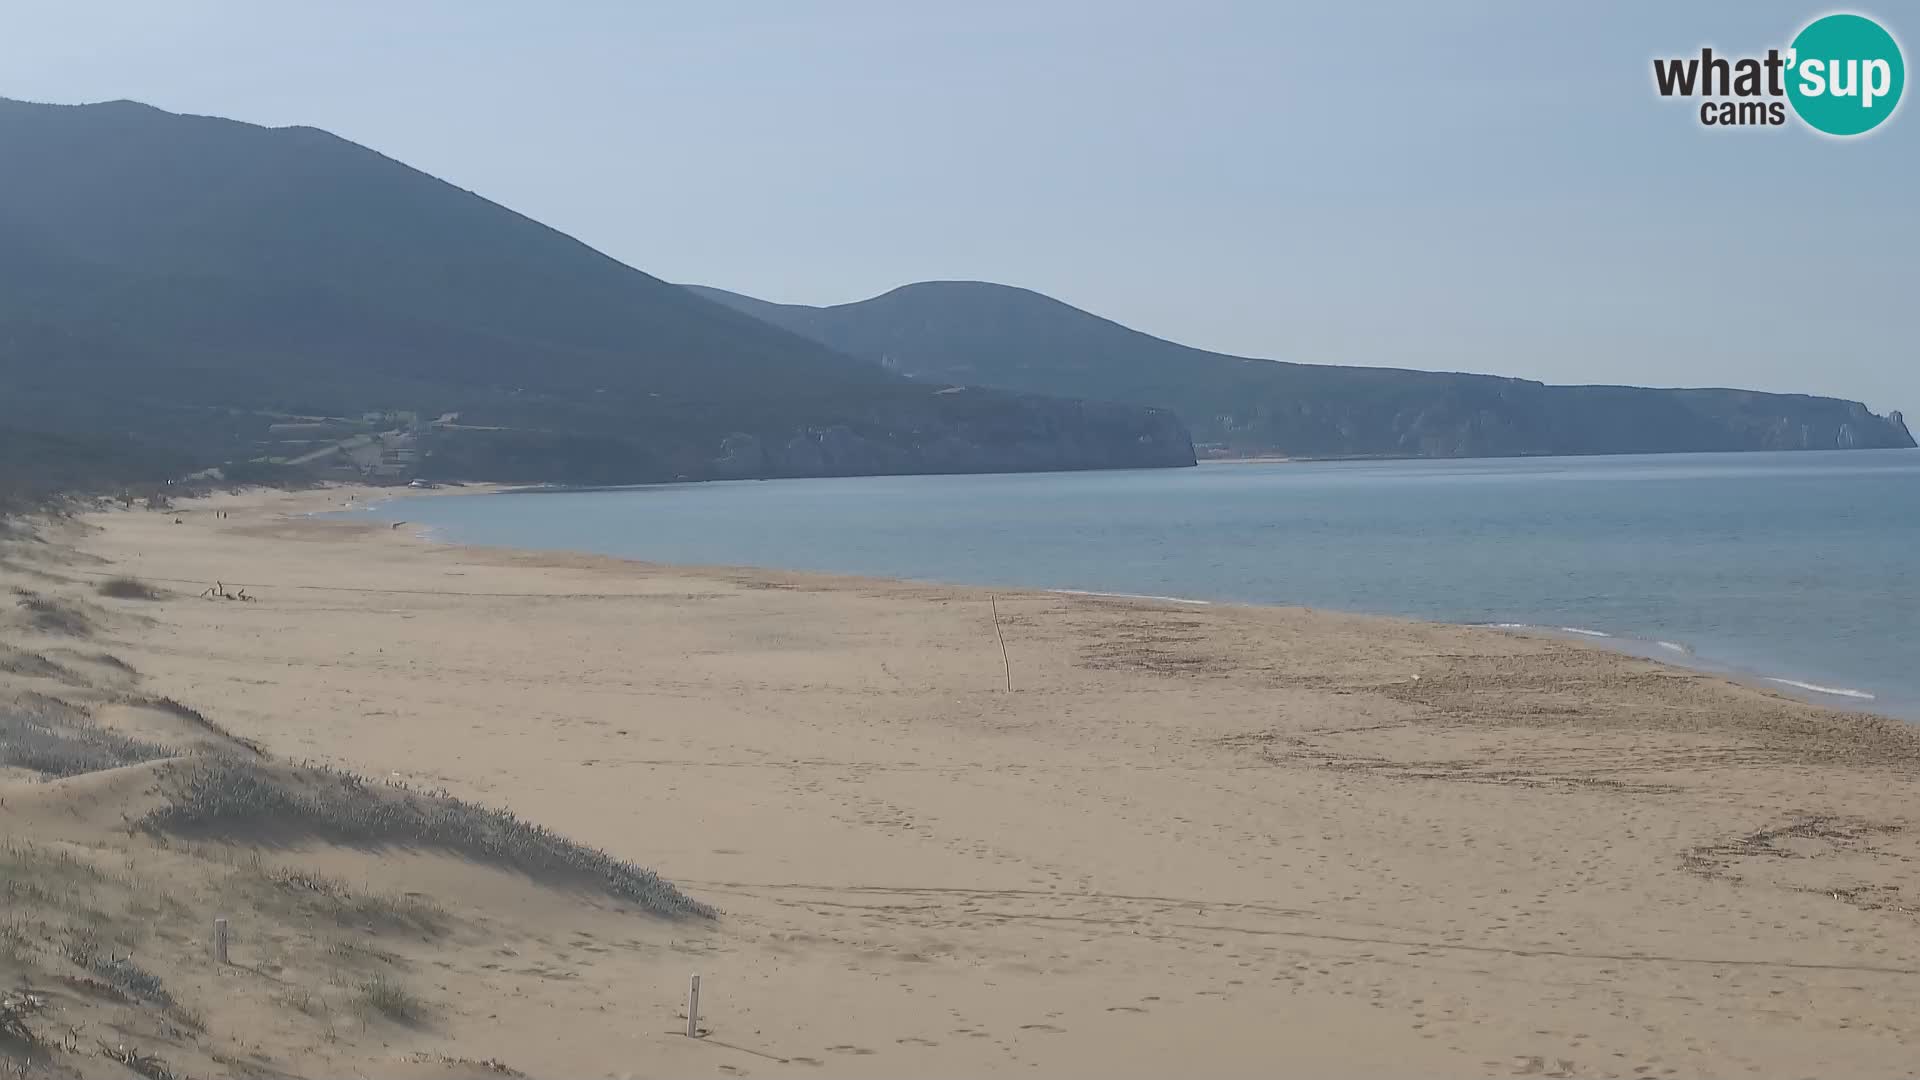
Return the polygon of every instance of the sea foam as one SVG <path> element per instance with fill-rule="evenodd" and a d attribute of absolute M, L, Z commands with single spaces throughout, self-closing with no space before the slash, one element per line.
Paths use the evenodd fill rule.
<path fill-rule="evenodd" d="M 1797 680 L 1775 677 L 1765 677 L 1767 681 L 1789 686 L 1815 693 L 1869 701 L 1876 700 L 1874 694 L 1859 689 L 1828 687 Z"/>
<path fill-rule="evenodd" d="M 1056 594 L 1108 598 L 1134 599 L 1202 606 L 1210 606 L 1213 601 L 1178 597 L 1117 592 L 1103 592 L 1083 590 L 1054 588 L 1046 591 Z"/>

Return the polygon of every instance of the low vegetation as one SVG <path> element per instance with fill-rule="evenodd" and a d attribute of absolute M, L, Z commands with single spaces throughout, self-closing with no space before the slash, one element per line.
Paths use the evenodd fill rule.
<path fill-rule="evenodd" d="M 41 655 L 0 642 L 0 673 L 51 679 L 72 685 L 78 685 L 84 681 L 72 670 Z"/>
<path fill-rule="evenodd" d="M 107 652 L 95 652 L 90 654 L 77 654 L 83 659 L 100 665 L 123 675 L 138 677 L 138 671 L 119 657 Z"/>
<path fill-rule="evenodd" d="M 174 756 L 175 750 L 109 732 L 78 716 L 55 717 L 16 705 L 0 705 L 0 765 L 25 769 L 53 778 L 69 777 Z"/>
<path fill-rule="evenodd" d="M 38 1041 L 37 1035 L 28 1022 L 46 1008 L 46 1000 L 42 996 L 25 992 L 7 991 L 0 993 L 0 1046 L 7 1042 L 30 1045 Z"/>
<path fill-rule="evenodd" d="M 651 872 L 498 810 L 326 768 L 286 765 L 179 699 L 140 692 L 140 673 L 95 645 L 21 642 L 27 633 L 85 637 L 125 621 L 91 598 L 150 599 L 158 588 L 124 575 L 99 582 L 62 581 L 1 595 L 0 660 L 0 1076 L 261 1074 L 259 1048 L 288 1039 L 355 1063 L 363 1052 L 388 1060 L 387 1042 L 427 1031 L 442 1013 L 415 965 L 476 933 L 503 929 L 482 911 L 446 907 L 426 893 L 375 885 L 408 860 L 380 860 L 381 849 L 427 849 L 510 870 L 560 890 L 597 890 L 669 919 L 715 914 Z M 238 978 L 266 978 L 275 1016 L 230 1026 L 220 1010 Z M 214 967 L 210 937 L 214 917 L 230 917 L 231 968 Z M 451 1066 L 518 1076 L 499 1062 L 433 1058 Z M 352 881 L 317 869 L 310 852 L 331 843 L 329 872 L 348 868 Z M 448 867 L 437 860 L 418 885 L 435 890 Z M 77 784 L 57 782 L 139 766 L 145 769 Z M 357 1045 L 355 1030 L 381 1045 L 377 1051 Z M 233 1038 L 249 1030 L 253 1053 Z"/>
<path fill-rule="evenodd" d="M 89 637 L 96 631 L 93 621 L 78 605 L 23 588 L 15 588 L 16 606 L 25 614 L 28 625 L 39 632 L 74 637 Z"/>
<path fill-rule="evenodd" d="M 376 975 L 361 984 L 353 1002 L 363 1016 L 378 1016 L 397 1023 L 414 1025 L 424 1021 L 427 1012 L 425 1002 L 397 981 L 385 975 Z"/>
<path fill-rule="evenodd" d="M 16 921 L 0 922 L 0 959 L 18 961 L 32 950 L 32 939 L 24 926 Z"/>
<path fill-rule="evenodd" d="M 175 1080 L 179 1075 L 157 1056 L 140 1052 L 123 1044 L 113 1045 L 102 1042 L 100 1046 L 102 1055 L 125 1066 L 129 1070 L 148 1080 Z"/>
<path fill-rule="evenodd" d="M 135 949 L 148 947 L 156 933 L 167 938 L 192 914 L 161 881 L 130 866 L 98 866 L 72 848 L 11 840 L 0 843 L 0 908 L 9 912 L 9 921 L 0 932 L 0 961 L 17 971 L 44 971 L 50 979 L 89 997 L 123 1005 L 150 1006 L 160 1018 L 197 1019 L 197 1012 L 177 1001 L 159 974 L 135 959 Z"/>
<path fill-rule="evenodd" d="M 96 955 L 85 965 L 91 972 L 129 995 L 169 1007 L 175 1004 L 172 995 L 168 992 L 159 976 L 140 967 L 131 956 L 102 958 Z"/>
<path fill-rule="evenodd" d="M 591 883 L 656 915 L 713 917 L 714 909 L 688 897 L 655 873 L 521 819 L 510 811 L 479 806 L 442 793 L 420 793 L 399 785 L 374 785 L 354 774 L 321 767 L 287 767 L 223 758 L 209 758 L 185 764 L 168 786 L 167 802 L 141 818 L 138 827 L 154 832 L 191 832 L 222 828 L 274 826 L 315 833 L 337 841 L 358 845 L 433 848 L 539 875 Z"/>
<path fill-rule="evenodd" d="M 256 757 L 265 757 L 265 750 L 255 741 L 235 734 L 224 727 L 210 720 L 199 711 L 171 697 L 130 695 L 121 699 L 123 703 L 158 710 L 185 722 L 194 728 L 222 742 Z"/>
<path fill-rule="evenodd" d="M 436 1064 L 458 1072 L 488 1073 L 508 1077 L 524 1077 L 525 1074 L 496 1059 L 487 1059 L 479 1060 L 432 1054 L 417 1053 L 410 1056 L 410 1060 L 426 1064 Z"/>
<path fill-rule="evenodd" d="M 157 601 L 163 599 L 167 593 L 157 587 L 136 577 L 122 575 L 105 579 L 97 587 L 97 592 L 102 596 L 118 599 Z"/>
<path fill-rule="evenodd" d="M 256 856 L 243 867 L 243 875 L 261 888 L 250 891 L 250 898 L 260 907 L 282 911 L 306 920 L 325 919 L 340 927 L 376 931 L 393 930 L 424 938 L 438 937 L 448 929 L 452 920 L 446 909 L 429 896 L 411 893 L 401 894 L 355 889 L 342 879 L 297 868 L 267 865 Z"/>
<path fill-rule="evenodd" d="M 323 997 L 313 993 L 309 988 L 298 986 L 289 986 L 273 993 L 272 999 L 276 1005 L 313 1018 L 323 1018 L 329 1015 L 331 1011 Z"/>

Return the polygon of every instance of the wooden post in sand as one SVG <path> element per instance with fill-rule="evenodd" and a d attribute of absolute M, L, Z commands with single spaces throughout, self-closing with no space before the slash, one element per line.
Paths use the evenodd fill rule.
<path fill-rule="evenodd" d="M 214 955 L 217 964 L 224 966 L 228 964 L 228 936 L 229 926 L 228 919 L 224 917 L 217 917 L 214 922 L 214 932 L 213 943 Z"/>
<path fill-rule="evenodd" d="M 689 1038 L 699 1038 L 698 1024 L 701 976 L 697 974 L 692 974 L 690 980 L 687 1010 L 687 1026 L 686 1033 Z"/>
<path fill-rule="evenodd" d="M 996 594 L 990 594 L 990 609 L 997 640 L 1003 657 L 1003 669 L 1005 676 L 1005 685 L 1008 692 L 1012 690 L 1010 664 L 1004 639 L 997 616 L 997 598 Z"/>

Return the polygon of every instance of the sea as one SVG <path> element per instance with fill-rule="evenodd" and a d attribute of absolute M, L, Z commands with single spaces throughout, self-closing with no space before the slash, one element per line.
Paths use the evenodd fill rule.
<path fill-rule="evenodd" d="M 1920 450 L 1449 460 L 1223 463 L 1168 470 L 739 481 L 395 499 L 358 512 L 416 527 L 445 542 L 591 552 L 669 563 L 737 565 L 1218 603 L 1278 604 L 1537 630 L 1741 677 L 1815 702 L 1920 720 Z"/>

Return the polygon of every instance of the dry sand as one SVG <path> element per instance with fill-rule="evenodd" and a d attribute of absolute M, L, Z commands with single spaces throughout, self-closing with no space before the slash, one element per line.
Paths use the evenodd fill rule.
<path fill-rule="evenodd" d="M 174 591 L 161 603 L 102 600 L 105 648 L 141 673 L 145 691 L 178 699 L 279 756 L 347 767 L 497 805 L 652 868 L 724 913 L 716 922 L 664 922 L 453 859 L 310 846 L 277 852 L 398 891 L 428 892 L 478 931 L 400 951 L 435 1018 L 418 1028 L 344 1026 L 322 1038 L 272 1007 L 270 979 L 219 971 L 195 984 L 212 1030 L 248 1031 L 273 1068 L 307 1076 L 414 1067 L 447 1076 L 432 1056 L 501 1060 L 535 1075 L 1622 1076 L 1908 1076 L 1920 1061 L 1920 744 L 1902 723 L 1823 710 L 1722 679 L 1580 645 L 1513 634 L 1289 609 L 1184 606 L 1039 593 L 998 593 L 1012 692 L 984 590 L 432 545 L 387 526 L 303 518 L 348 496 L 337 491 L 219 497 L 175 513 L 101 513 L 77 543 L 93 559 L 55 568 L 70 583 L 129 572 Z M 0 825 L 11 836 L 87 828 L 71 805 L 34 810 L 13 781 Z M 675 1034 L 690 972 L 704 976 L 705 1040 Z M 252 603 L 195 600 L 216 579 L 258 598 Z"/>

